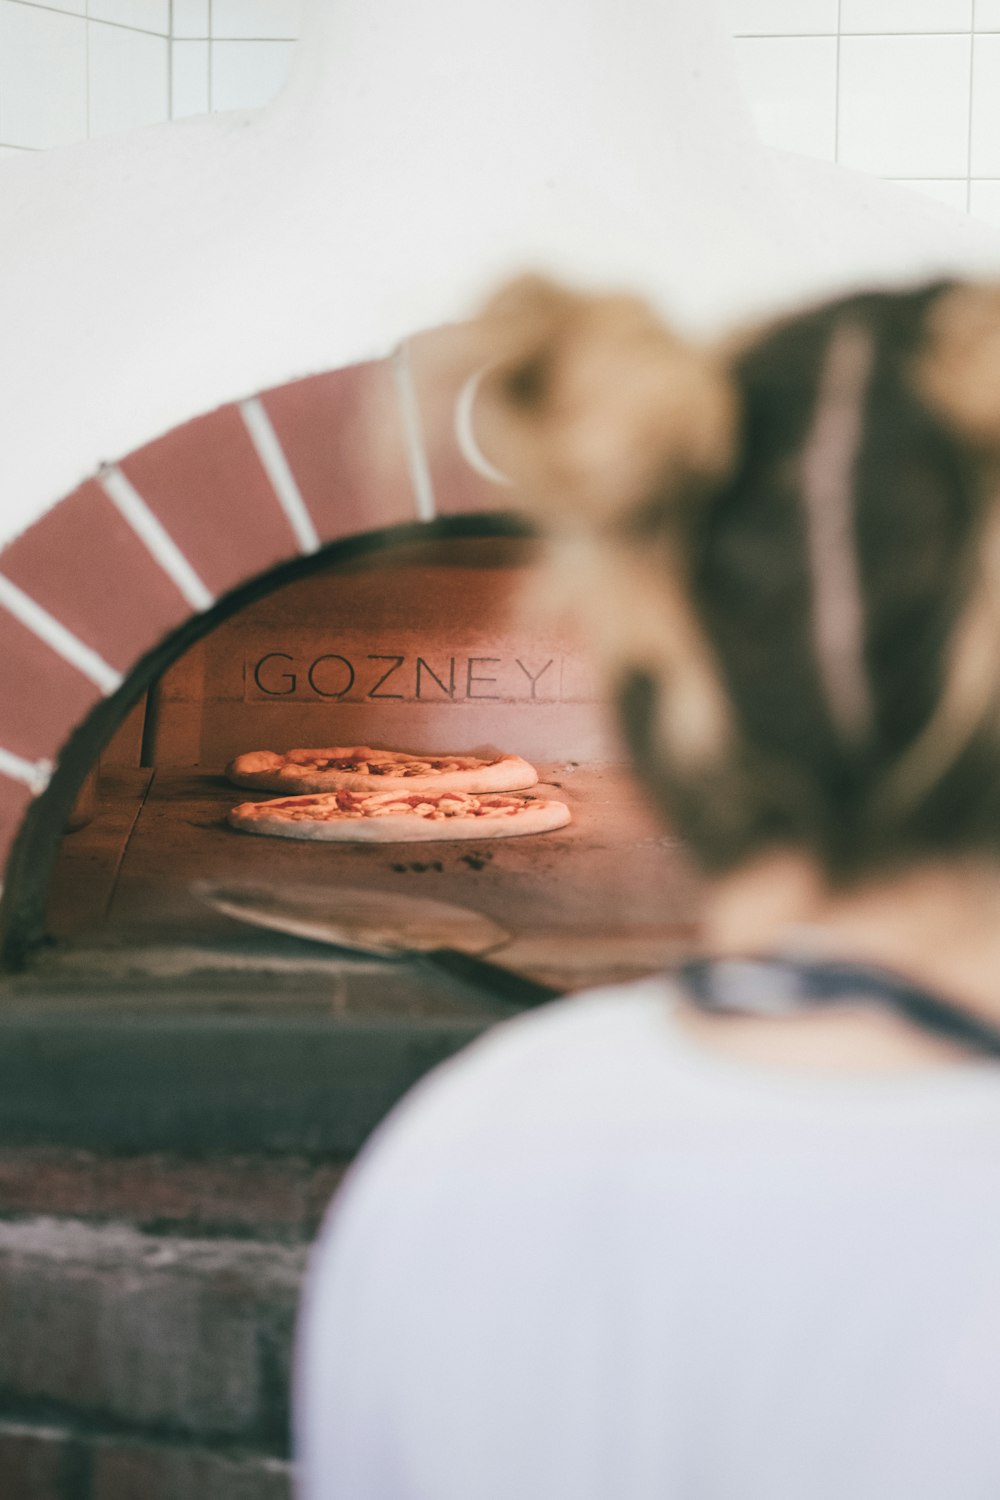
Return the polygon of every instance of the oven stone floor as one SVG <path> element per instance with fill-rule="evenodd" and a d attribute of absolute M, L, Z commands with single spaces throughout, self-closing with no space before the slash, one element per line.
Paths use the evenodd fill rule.
<path fill-rule="evenodd" d="M 698 899 L 698 884 L 676 840 L 661 830 L 621 767 L 565 764 L 542 766 L 542 791 L 570 802 L 574 822 L 547 834 L 483 841 L 355 846 L 278 840 L 237 833 L 224 823 L 227 808 L 254 795 L 231 787 L 219 773 L 203 769 L 105 770 L 97 813 L 85 828 L 64 838 L 50 890 L 49 923 L 56 963 L 71 967 L 122 961 L 182 970 L 186 962 L 200 971 L 245 966 L 328 971 L 372 962 L 350 958 L 343 951 L 252 930 L 204 905 L 190 889 L 197 880 L 341 887 L 430 897 L 481 911 L 509 932 L 511 941 L 491 955 L 499 963 L 570 990 L 635 977 L 672 962 L 689 945 Z"/>

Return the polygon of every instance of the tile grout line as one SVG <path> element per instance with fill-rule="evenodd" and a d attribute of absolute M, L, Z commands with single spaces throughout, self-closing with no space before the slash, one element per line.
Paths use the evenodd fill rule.
<path fill-rule="evenodd" d="M 302 553 L 313 553 L 319 549 L 321 542 L 311 515 L 292 472 L 287 456 L 259 397 L 251 397 L 239 403 L 240 414 L 252 445 Z"/>
<path fill-rule="evenodd" d="M 122 470 L 115 465 L 106 465 L 97 476 L 102 489 L 160 567 L 170 578 L 189 605 L 199 613 L 215 604 L 215 599 L 182 551 Z"/>
<path fill-rule="evenodd" d="M 5 0 L 6 3 L 19 5 L 30 11 L 41 11 L 45 13 L 66 17 L 70 19 L 106 26 L 119 30 L 124 30 L 150 36 L 165 37 L 166 33 L 148 28 L 130 25 L 126 23 L 89 16 L 89 0 L 87 0 L 87 9 L 83 13 L 64 10 L 54 6 L 37 3 L 37 0 Z"/>
<path fill-rule="evenodd" d="M 0 573 L 0 606 L 64 661 L 85 676 L 106 695 L 115 691 L 123 681 L 122 674 L 4 574 Z"/>

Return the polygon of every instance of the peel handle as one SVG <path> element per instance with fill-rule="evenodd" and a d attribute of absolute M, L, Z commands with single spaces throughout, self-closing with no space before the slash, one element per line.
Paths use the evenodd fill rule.
<path fill-rule="evenodd" d="M 488 997 L 512 1012 L 541 1005 L 560 997 L 564 992 L 556 987 L 530 978 L 483 958 L 451 948 L 438 948 L 413 955 L 420 964 L 479 993 L 481 997 Z"/>

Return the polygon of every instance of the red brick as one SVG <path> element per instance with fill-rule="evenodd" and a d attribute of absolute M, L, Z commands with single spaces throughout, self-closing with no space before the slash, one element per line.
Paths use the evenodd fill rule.
<path fill-rule="evenodd" d="M 191 1230 L 221 1232 L 250 1230 L 303 1238 L 312 1235 L 345 1170 L 337 1163 L 312 1164 L 297 1158 L 248 1157 L 190 1161 L 159 1155 L 106 1159 L 87 1152 L 42 1148 L 0 1149 L 0 1215 L 38 1214 L 121 1219 L 140 1225 L 180 1224 Z"/>
<path fill-rule="evenodd" d="M 253 447 L 238 408 L 232 404 L 175 429 L 124 459 L 120 467 L 212 593 L 219 597 L 238 585 L 299 554 L 298 543 Z"/>
<path fill-rule="evenodd" d="M 259 1454 L 234 1458 L 201 1449 L 187 1449 L 160 1445 L 132 1445 L 105 1443 L 95 1446 L 89 1500 L 292 1500 L 291 1466 L 281 1460 Z"/>
<path fill-rule="evenodd" d="M 3 720 L 0 724 L 0 746 L 30 760 L 56 757 L 70 732 L 100 697 L 100 690 L 5 610 L 0 609 L 0 702 L 3 706 Z"/>
<path fill-rule="evenodd" d="M 416 509 L 390 361 L 377 361 L 358 365 L 291 383 L 263 394 L 261 398 L 321 539 L 328 541 L 416 520 Z"/>
<path fill-rule="evenodd" d="M 88 1500 L 292 1500 L 292 1465 L 268 1453 L 251 1451 L 232 1456 L 206 1447 L 107 1435 L 77 1435 L 65 1429 L 0 1422 L 0 1500 L 81 1500 L 84 1494 Z"/>
<path fill-rule="evenodd" d="M 190 615 L 190 607 L 96 482 L 89 481 L 63 501 L 0 554 L 0 571 L 120 671 L 127 671 L 136 659 Z"/>
<path fill-rule="evenodd" d="M 458 325 L 421 333 L 408 341 L 407 352 L 425 442 L 437 512 L 443 516 L 504 511 L 512 507 L 512 490 L 508 485 L 488 479 L 470 465 L 459 447 L 456 423 L 458 398 L 469 377 L 480 367 L 467 325 Z"/>
<path fill-rule="evenodd" d="M 303 1248 L 232 1239 L 202 1239 L 146 1235 L 118 1223 L 97 1227 L 74 1220 L 39 1218 L 0 1223 L 0 1390 L 23 1403 L 53 1403 L 79 1417 L 188 1434 L 201 1442 L 226 1440 L 278 1452 L 287 1420 L 285 1397 L 296 1297 L 306 1255 Z"/>

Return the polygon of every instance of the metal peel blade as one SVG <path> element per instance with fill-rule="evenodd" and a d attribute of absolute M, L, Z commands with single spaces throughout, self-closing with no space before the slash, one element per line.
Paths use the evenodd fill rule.
<path fill-rule="evenodd" d="M 561 992 L 477 956 L 509 942 L 509 933 L 481 913 L 451 904 L 391 892 L 361 891 L 348 887 L 238 885 L 205 881 L 193 883 L 192 892 L 213 908 L 241 922 L 378 957 L 414 960 L 476 991 L 480 997 L 502 1002 L 506 1008 L 531 1006 L 552 999 Z"/>
<path fill-rule="evenodd" d="M 483 953 L 499 947 L 510 939 L 505 929 L 474 910 L 421 897 L 345 887 L 321 887 L 298 885 L 237 884 L 203 881 L 191 887 L 203 901 L 238 920 L 330 944 L 352 948 L 382 957 L 448 947 L 467 953 Z"/>

